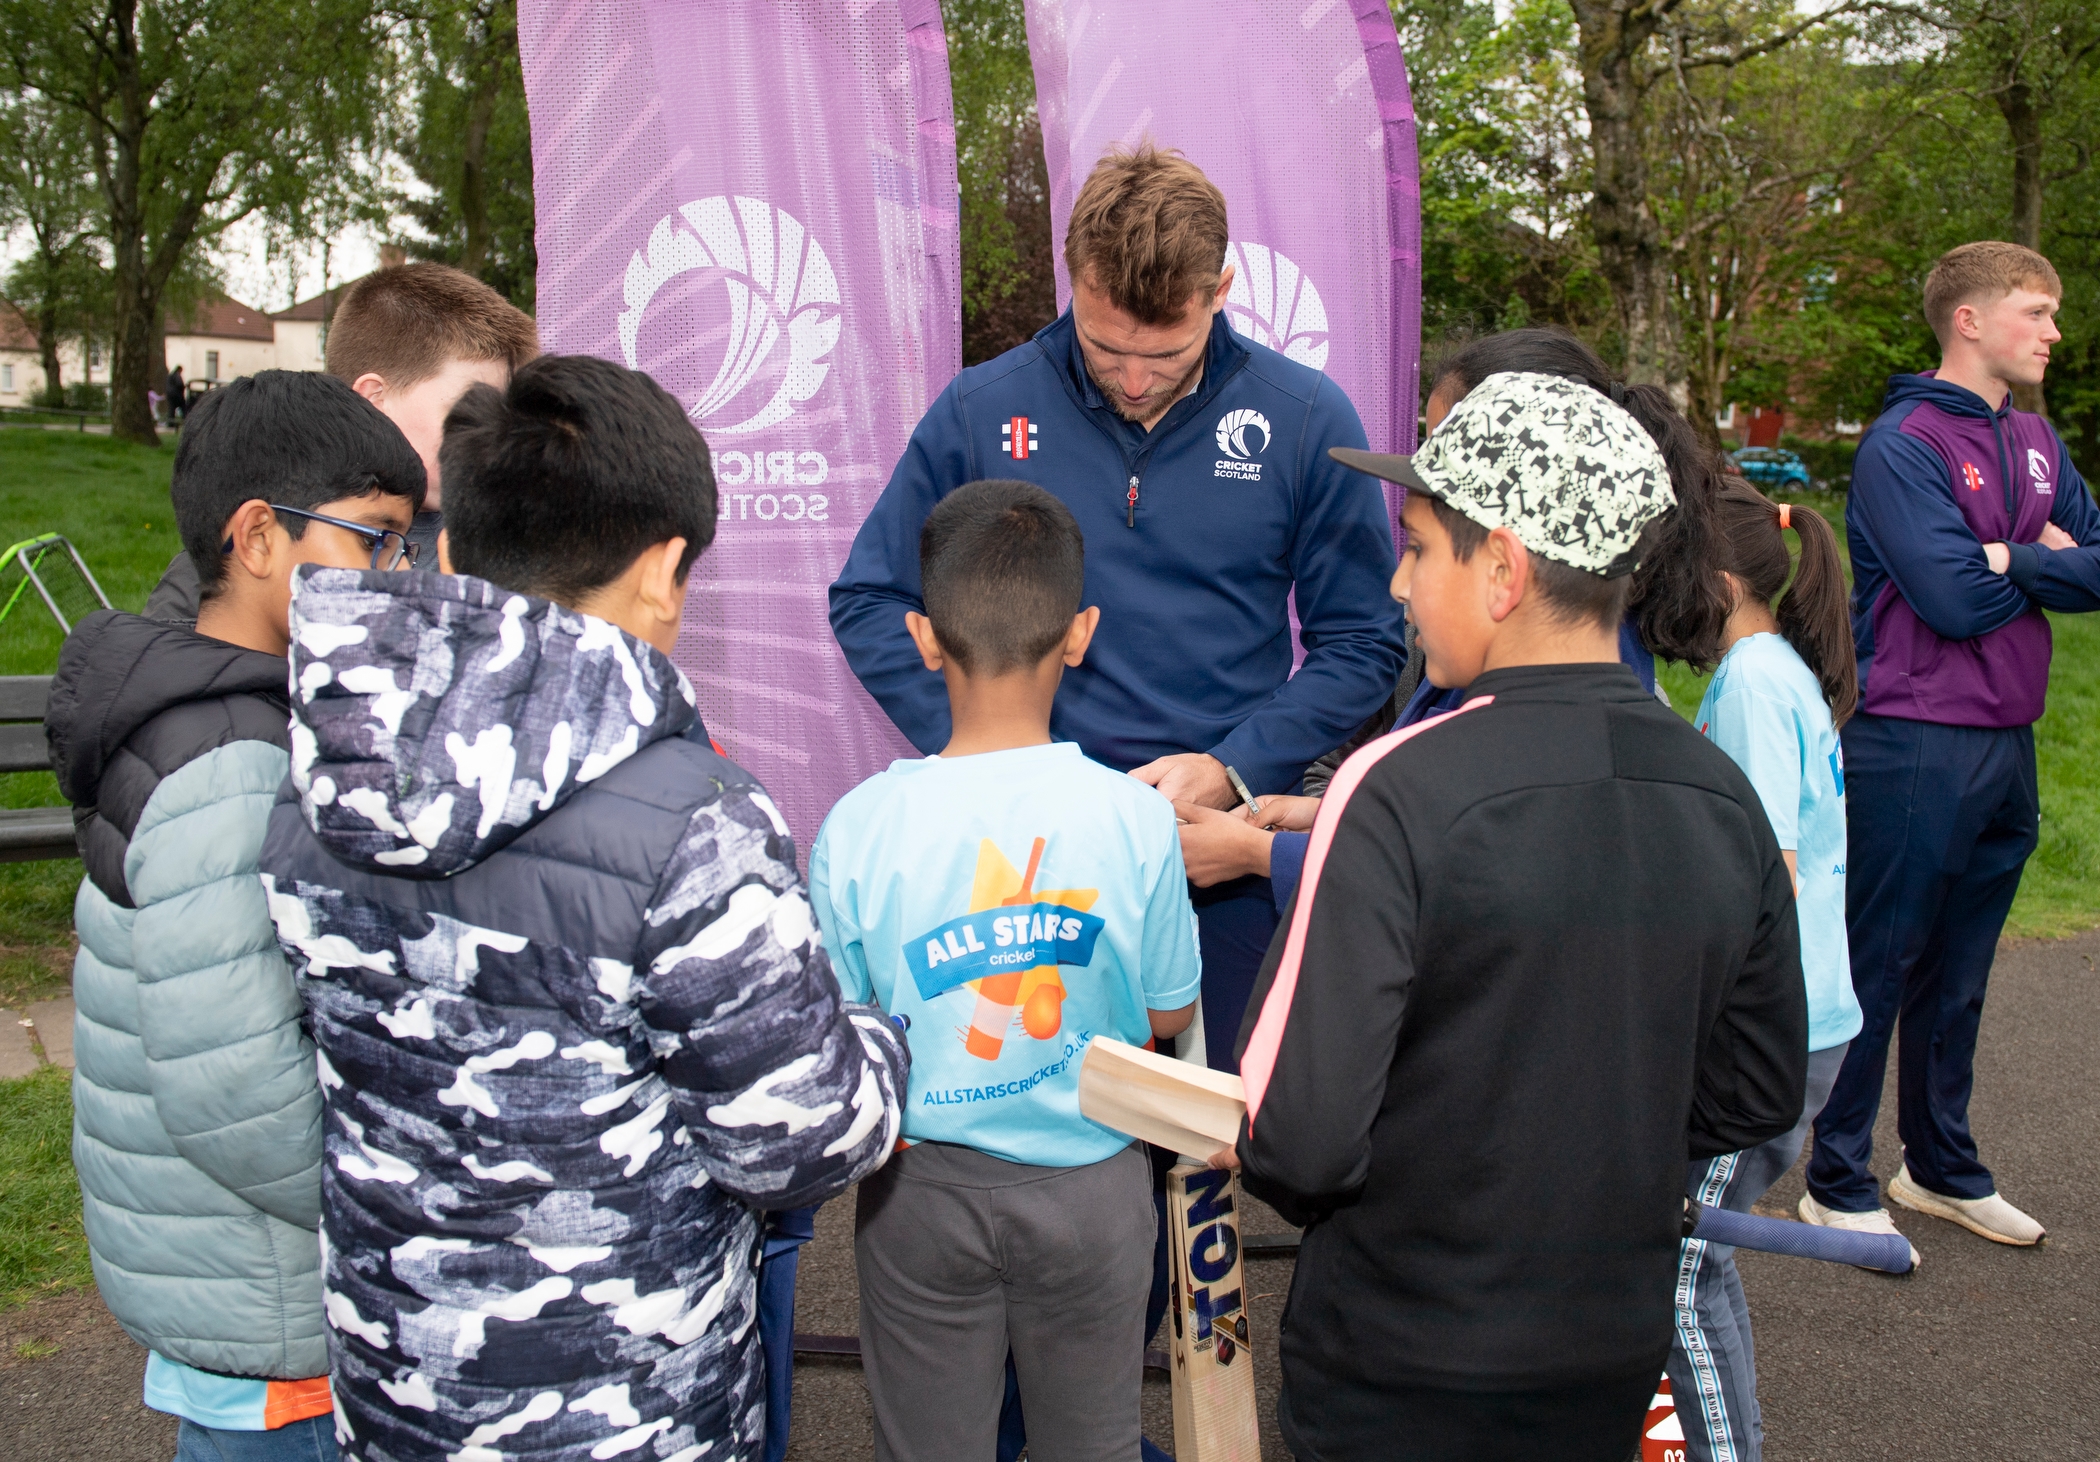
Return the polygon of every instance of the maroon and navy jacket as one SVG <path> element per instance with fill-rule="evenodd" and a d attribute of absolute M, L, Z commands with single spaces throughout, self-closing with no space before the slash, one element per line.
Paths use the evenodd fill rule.
<path fill-rule="evenodd" d="M 2082 612 L 2100 609 L 2100 513 L 2062 443 L 2044 417 L 2003 406 L 1994 411 L 1976 393 L 1925 374 L 1892 376 L 1882 415 L 1869 427 L 1856 456 L 1846 518 L 1854 576 L 1852 607 L 1863 711 L 1887 717 L 1984 728 L 2021 727 L 2036 721 L 2043 712 L 2053 636 L 2044 609 Z M 2050 521 L 2068 533 L 2081 547 L 2052 551 L 2036 542 Z M 1983 544 L 2006 542 L 2012 562 L 2003 576 L 1989 569 Z"/>

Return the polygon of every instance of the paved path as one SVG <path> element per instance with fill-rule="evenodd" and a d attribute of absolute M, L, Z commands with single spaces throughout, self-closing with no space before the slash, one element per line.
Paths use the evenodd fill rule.
<path fill-rule="evenodd" d="M 1944 1459 L 2086 1462 L 2100 1456 L 2100 1166 L 2093 1140 L 2100 1127 L 2100 932 L 2068 941 L 2009 945 L 2002 950 L 1985 1019 L 1972 1120 L 2006 1194 L 2050 1226 L 2050 1240 L 2038 1250 L 2010 1250 L 1923 1216 L 1898 1216 L 1925 1257 L 1917 1276 L 1900 1280 L 1814 1263 L 1747 1254 L 1741 1264 L 1756 1323 L 1769 1462 L 1939 1462 Z M 144 1354 L 120 1332 L 91 1293 L 50 1298 L 0 1317 L 0 1449 L 7 1462 L 167 1462 L 173 1427 L 136 1404 Z M 791 1462 L 858 1462 L 871 1454 L 867 1397 L 857 1365 L 806 1361 L 798 1368 Z M 826 1206 L 803 1262 L 798 1321 L 803 1330 L 850 1334 L 856 1327 L 849 1197 Z M 1273 1427 L 1275 1365 L 1260 1337 L 1273 1334 L 1292 1266 L 1269 1260 L 1249 1265 L 1267 1459 L 1284 1456 Z M 1164 1445 L 1172 1441 L 1168 1389 L 1156 1376 L 1145 1383 L 1145 1431 Z M 1801 1190 L 1798 1168 L 1770 1194 L 1767 1210 L 1789 1213 Z M 1875 1167 L 1886 1177 L 1898 1159 L 1892 1123 L 1884 1120 Z M 1250 1212 L 1247 1231 L 1267 1231 L 1275 1219 Z M 57 1352 L 31 1360 L 21 1347 L 55 1343 Z"/>
<path fill-rule="evenodd" d="M 33 1003 L 23 1010 L 0 1009 L 0 1081 L 30 1075 L 47 1063 L 71 1070 L 74 1066 L 73 1045 L 74 1001 L 70 997 Z"/>

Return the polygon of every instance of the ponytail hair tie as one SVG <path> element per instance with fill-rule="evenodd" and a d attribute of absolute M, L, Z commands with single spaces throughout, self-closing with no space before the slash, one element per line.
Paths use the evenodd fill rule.
<path fill-rule="evenodd" d="M 1790 528 L 1790 503 L 1783 503 L 1778 506 L 1778 525 L 1782 533 Z"/>
<path fill-rule="evenodd" d="M 1623 382 L 1615 379 L 1608 384 L 1608 395 L 1613 402 L 1623 407 L 1626 401 L 1626 388 Z"/>

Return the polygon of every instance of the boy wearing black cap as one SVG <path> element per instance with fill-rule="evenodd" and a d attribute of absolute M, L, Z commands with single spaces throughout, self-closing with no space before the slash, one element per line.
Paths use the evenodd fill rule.
<path fill-rule="evenodd" d="M 1281 1338 L 1281 1428 L 1295 1455 L 1310 1459 L 1518 1456 L 1624 1462 L 1669 1349 L 1685 1160 L 1751 1147 L 1790 1128 L 1803 1098 L 1807 1018 L 1790 879 L 1754 789 L 1733 763 L 1643 689 L 1617 658 L 1616 634 L 1645 529 L 1675 505 L 1666 466 L 1644 430 L 1603 394 L 1561 378 L 1508 372 L 1480 384 L 1411 460 L 1336 450 L 1346 463 L 1408 486 L 1407 550 L 1394 582 L 1425 648 L 1429 679 L 1470 691 L 1461 709 L 1369 744 L 1344 765 L 1320 808 L 1296 902 L 1269 953 L 1239 1042 L 1249 1115 L 1237 1149 L 1249 1189 L 1307 1228 Z"/>

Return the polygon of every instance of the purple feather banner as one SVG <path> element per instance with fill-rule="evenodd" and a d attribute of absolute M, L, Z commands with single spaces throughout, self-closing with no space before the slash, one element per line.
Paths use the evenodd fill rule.
<path fill-rule="evenodd" d="M 1078 187 L 1105 150 L 1145 139 L 1183 152 L 1216 183 L 1227 198 L 1235 275 L 1227 315 L 1243 333 L 1331 376 L 1356 405 L 1374 451 L 1413 451 L 1420 356 L 1420 205 L 1414 115 L 1405 69 L 1387 0 L 1027 0 L 1027 22 L 1051 186 L 1060 306 L 1071 296 L 1061 257 L 1066 224 Z"/>
<path fill-rule="evenodd" d="M 676 660 L 692 681 L 706 725 L 732 756 L 763 779 L 805 853 L 835 800 L 910 748 L 848 670 L 828 627 L 827 589 L 925 409 L 960 366 L 959 251 L 954 122 L 939 0 L 521 0 L 518 32 L 532 128 L 539 265 L 536 313 L 547 350 L 598 355 L 646 371 L 680 401 L 713 450 L 721 507 L 717 540 L 695 568 Z"/>

